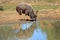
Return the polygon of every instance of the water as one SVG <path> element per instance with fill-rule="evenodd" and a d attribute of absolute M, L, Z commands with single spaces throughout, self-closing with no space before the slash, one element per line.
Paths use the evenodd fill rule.
<path fill-rule="evenodd" d="M 34 21 L 32 22 L 28 22 L 22 23 L 18 23 L 18 26 L 22 28 L 21 29 L 15 28 L 17 29 L 12 29 L 12 28 L 14 24 L 6 24 L 1 26 L 0 24 L 0 40 L 47 40 L 47 36 L 46 32 L 43 32 L 42 29 L 37 26 L 38 24 L 36 23 L 39 23 Z M 19 36 L 20 34 L 21 36 Z M 24 32 L 26 33 L 23 33 Z M 22 35 L 23 35 L 24 36 L 22 36 Z"/>
<path fill-rule="evenodd" d="M 25 30 L 27 27 L 27 30 L 30 26 L 31 28 L 31 25 L 35 22 L 33 21 L 34 22 L 29 22 L 28 24 L 28 22 L 21 24 L 22 30 Z"/>
<path fill-rule="evenodd" d="M 47 40 L 47 37 L 46 32 L 42 32 L 42 29 L 38 28 L 39 29 L 34 29 L 32 36 L 27 40 Z M 37 24 L 35 23 L 39 23 L 37 22 L 32 21 L 34 22 L 25 23 L 22 24 L 22 28 L 24 31 L 27 27 L 28 30 L 29 26 L 30 28 L 32 24 L 33 25 L 33 23 Z M 35 25 L 37 26 L 39 24 Z M 17 40 L 19 40 L 18 38 Z M 32 27 L 33 27 L 33 26 L 32 26 Z"/>
<path fill-rule="evenodd" d="M 0 24 L 0 40 L 60 40 L 60 28 L 59 30 L 60 26 L 60 21 L 56 21 L 52 20 L 54 21 L 50 20 L 45 20 L 43 21 L 35 21 L 37 22 L 34 21 L 30 22 L 32 21 L 27 22 L 23 22 L 19 21 L 19 22 L 8 23 L 4 24 Z"/>
<path fill-rule="evenodd" d="M 45 32 L 41 32 L 43 31 L 39 29 L 37 30 L 39 32 L 36 32 L 36 30 L 34 30 L 34 32 L 31 38 L 29 39 L 32 40 L 47 40 L 47 36 Z"/>

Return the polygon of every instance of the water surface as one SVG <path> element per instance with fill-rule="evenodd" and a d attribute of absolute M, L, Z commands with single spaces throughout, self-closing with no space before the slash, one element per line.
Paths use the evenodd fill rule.
<path fill-rule="evenodd" d="M 42 29 L 37 26 L 38 24 L 37 23 L 39 22 L 35 21 L 37 22 L 34 21 L 30 22 L 32 21 L 28 22 L 18 23 L 14 24 L 16 23 L 12 24 L 6 24 L 0 25 L 0 40 L 47 40 L 47 36 L 46 32 L 43 32 Z M 17 25 L 19 26 L 16 26 Z M 13 29 L 13 27 L 14 27 L 14 28 Z"/>

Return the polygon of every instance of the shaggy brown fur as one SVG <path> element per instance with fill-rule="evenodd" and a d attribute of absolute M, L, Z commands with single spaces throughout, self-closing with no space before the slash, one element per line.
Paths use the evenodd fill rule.
<path fill-rule="evenodd" d="M 16 6 L 16 10 L 19 14 L 20 15 L 24 14 L 30 16 L 30 17 L 32 20 L 36 20 L 36 16 L 37 17 L 34 13 L 33 9 L 31 8 L 33 7 L 27 4 L 21 4 Z"/>

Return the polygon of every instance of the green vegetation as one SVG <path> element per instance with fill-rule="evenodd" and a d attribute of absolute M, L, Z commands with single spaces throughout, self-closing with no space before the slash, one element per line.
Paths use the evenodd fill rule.
<path fill-rule="evenodd" d="M 4 7 L 2 6 L 0 6 L 0 10 L 3 11 L 4 9 Z"/>
<path fill-rule="evenodd" d="M 60 6 L 54 5 L 33 5 L 33 9 L 37 10 L 44 9 L 56 9 Z"/>
<path fill-rule="evenodd" d="M 56 9 L 60 6 L 54 5 L 32 5 L 33 9 L 36 10 L 47 9 Z M 15 10 L 16 6 L 5 6 L 4 9 L 7 10 Z"/>
<path fill-rule="evenodd" d="M 8 36 L 13 37 L 14 34 L 11 27 L 12 26 L 14 25 L 6 24 L 4 25 L 0 25 L 0 35 L 2 35 L 3 35 L 5 39 L 7 38 Z M 0 37 L 1 39 L 1 36 Z M 5 37 L 6 37 L 6 38 L 5 38 Z"/>
<path fill-rule="evenodd" d="M 33 3 L 36 3 L 37 2 L 37 4 L 32 5 L 34 10 L 35 9 L 35 10 L 41 10 L 41 9 L 56 9 L 60 7 L 59 4 L 55 5 L 55 4 L 60 2 L 60 0 L 57 1 L 57 0 L 37 0 L 37 1 L 36 0 L 33 0 L 32 1 L 30 0 L 30 2 L 29 2 L 29 0 L 26 0 L 24 1 L 24 0 L 21 0 L 20 2 L 23 1 L 23 2 L 26 2 L 27 1 L 27 3 L 32 3 L 33 2 Z M 4 9 L 4 10 L 15 10 L 16 5 L 20 3 L 18 1 L 15 3 L 15 2 L 10 2 L 10 1 L 9 2 L 8 1 L 4 3 L 1 4 L 4 4 L 3 7 L 0 7 L 0 10 L 3 10 Z M 52 3 L 50 4 L 50 3 Z M 35 2 L 36 1 L 36 2 Z M 51 5 L 52 4 L 52 5 Z"/>
<path fill-rule="evenodd" d="M 15 10 L 16 6 L 5 6 L 4 9 L 7 10 Z"/>
<path fill-rule="evenodd" d="M 55 36 L 57 39 L 56 40 L 58 39 L 59 40 L 60 40 L 60 21 L 55 21 L 55 23 L 53 24 Z"/>
<path fill-rule="evenodd" d="M 44 31 L 46 31 L 48 39 L 49 40 L 60 40 L 60 20 L 45 20 L 44 22 L 43 20 L 43 24 L 44 28 L 41 29 Z M 50 25 L 51 23 L 51 27 Z"/>
<path fill-rule="evenodd" d="M 60 2 L 60 0 L 56 1 L 58 0 L 45 0 L 48 2 L 53 2 L 51 3 Z"/>

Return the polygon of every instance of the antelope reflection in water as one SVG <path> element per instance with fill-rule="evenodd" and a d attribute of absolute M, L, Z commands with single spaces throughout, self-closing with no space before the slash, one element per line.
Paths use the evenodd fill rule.
<path fill-rule="evenodd" d="M 41 28 L 40 29 L 38 24 L 39 24 L 38 21 L 35 22 L 35 21 L 33 21 L 31 22 L 30 20 L 29 22 L 20 22 L 20 23 L 16 23 L 16 25 L 15 26 L 11 26 L 11 28 L 10 27 L 8 27 L 9 28 L 9 30 L 6 29 L 7 30 L 7 32 L 6 31 L 4 35 L 1 35 L 3 33 L 1 32 L 1 34 L 0 34 L 1 36 L 0 36 L 0 38 L 2 38 L 2 40 L 47 40 L 47 35 L 46 35 L 46 32 L 43 32 Z M 6 36 L 6 38 L 2 37 L 2 36 Z M 7 35 L 5 35 L 6 33 L 9 33 Z M 4 30 L 5 31 L 5 30 Z M 3 38 L 4 38 L 4 39 Z"/>
<path fill-rule="evenodd" d="M 21 28 L 22 29 L 17 31 L 17 37 L 21 40 L 22 39 L 26 40 L 24 39 L 29 40 L 47 40 L 47 37 L 46 32 L 42 32 L 42 29 L 38 27 L 40 26 L 37 24 L 39 24 L 37 20 L 36 22 L 34 21 L 29 21 L 31 22 L 20 23 Z"/>

